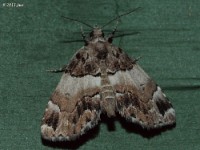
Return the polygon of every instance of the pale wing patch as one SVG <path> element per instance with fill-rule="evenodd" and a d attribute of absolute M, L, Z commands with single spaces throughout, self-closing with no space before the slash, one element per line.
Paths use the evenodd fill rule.
<path fill-rule="evenodd" d="M 63 111 L 72 112 L 75 108 L 77 103 L 85 96 L 93 96 L 99 93 L 100 92 L 101 78 L 99 77 L 94 77 L 91 75 L 87 75 L 83 77 L 73 77 L 67 73 L 62 76 L 61 80 L 58 85 L 56 89 L 53 93 L 51 97 L 52 102 L 57 105 L 58 105 L 61 111 Z"/>
<path fill-rule="evenodd" d="M 134 81 L 136 86 L 138 87 L 142 85 L 142 84 L 146 84 L 150 79 L 149 77 L 139 65 L 134 65 L 134 66 L 131 70 L 127 70 L 127 77 L 129 73 L 130 75 L 131 80 L 132 80 Z M 126 76 L 123 77 L 126 78 Z"/>
<path fill-rule="evenodd" d="M 81 91 L 83 91 L 89 89 L 95 88 L 99 88 L 101 84 L 101 78 L 99 77 L 94 77 L 91 75 L 87 75 L 81 78 L 82 77 L 73 77 L 67 73 L 65 75 L 64 73 L 56 89 L 58 91 L 63 94 L 66 94 L 75 95 Z"/>
<path fill-rule="evenodd" d="M 59 109 L 58 105 L 52 103 L 52 101 L 49 101 L 48 104 L 47 109 L 49 109 L 56 112 L 60 112 L 60 107 Z"/>
<path fill-rule="evenodd" d="M 138 65 L 134 65 L 134 66 L 131 70 L 121 71 L 116 72 L 114 75 L 110 75 L 108 76 L 110 81 L 110 84 L 114 86 L 117 85 L 132 85 L 139 88 L 141 86 L 142 86 L 147 83 L 150 78 L 149 77 Z"/>

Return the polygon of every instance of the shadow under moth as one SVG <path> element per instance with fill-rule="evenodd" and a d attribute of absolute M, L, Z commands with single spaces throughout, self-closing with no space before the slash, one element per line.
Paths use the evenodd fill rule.
<path fill-rule="evenodd" d="M 144 128 L 151 129 L 175 124 L 175 111 L 170 103 L 161 89 L 144 71 L 137 63 L 137 59 L 132 59 L 120 48 L 112 45 L 112 41 L 116 28 L 113 31 L 108 37 L 105 37 L 102 29 L 105 25 L 101 28 L 97 27 L 93 27 L 85 23 L 80 22 L 92 28 L 92 30 L 89 37 L 85 37 L 83 33 L 82 33 L 85 43 L 85 45 L 75 53 L 68 65 L 67 65 L 59 70 L 55 70 L 54 72 L 64 72 L 59 83 L 50 98 L 42 120 L 41 130 L 41 134 L 44 139 L 54 141 L 70 141 L 74 140 L 99 123 L 101 114 L 104 113 L 109 117 L 113 117 L 118 113 L 128 121 L 139 124 Z M 129 13 L 126 13 L 108 22 L 109 23 L 120 18 L 120 17 Z M 81 22 L 76 20 L 74 21 Z"/>

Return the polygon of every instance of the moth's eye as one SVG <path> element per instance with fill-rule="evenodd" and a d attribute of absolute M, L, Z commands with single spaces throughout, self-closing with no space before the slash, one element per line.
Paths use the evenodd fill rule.
<path fill-rule="evenodd" d="M 102 37 L 104 37 L 104 32 L 102 32 Z"/>
<path fill-rule="evenodd" d="M 93 31 L 91 32 L 90 33 L 90 37 L 93 37 L 94 33 Z"/>

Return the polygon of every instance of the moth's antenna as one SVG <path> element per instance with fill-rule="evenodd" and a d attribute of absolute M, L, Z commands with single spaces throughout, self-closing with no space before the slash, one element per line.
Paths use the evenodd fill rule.
<path fill-rule="evenodd" d="M 123 16 L 124 16 L 136 11 L 142 7 L 139 7 L 135 9 L 120 15 L 113 19 L 108 22 L 102 26 L 102 29 L 109 24 L 114 21 L 117 20 Z"/>
<path fill-rule="evenodd" d="M 60 16 L 66 19 L 70 20 L 81 23 L 93 29 L 94 28 L 90 25 L 86 23 L 79 20 L 68 17 L 62 16 Z"/>

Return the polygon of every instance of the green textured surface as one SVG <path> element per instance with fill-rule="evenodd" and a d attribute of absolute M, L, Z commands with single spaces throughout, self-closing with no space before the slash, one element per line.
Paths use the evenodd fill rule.
<path fill-rule="evenodd" d="M 49 97 L 59 81 L 61 74 L 52 74 L 44 71 L 48 69 L 57 68 L 68 62 L 73 53 L 81 47 L 84 43 L 72 43 L 64 44 L 59 41 L 63 40 L 80 39 L 80 27 L 76 24 L 72 22 L 64 20 L 59 16 L 63 15 L 79 19 L 93 25 L 97 24 L 102 25 L 117 15 L 137 7 L 143 7 L 140 11 L 122 18 L 119 23 L 119 31 L 123 31 L 127 33 L 139 31 L 140 34 L 129 36 L 114 40 L 114 44 L 118 45 L 131 56 L 136 57 L 143 56 L 139 63 L 150 76 L 164 89 L 166 94 L 171 100 L 176 110 L 177 122 L 176 127 L 151 137 L 136 134 L 137 130 L 129 129 L 130 124 L 126 125 L 125 121 L 114 120 L 115 128 L 109 126 L 109 120 L 105 119 L 98 128 L 89 133 L 93 137 L 74 144 L 78 147 L 64 145 L 60 148 L 101 149 L 153 149 L 166 150 L 170 149 L 177 150 L 183 149 L 192 150 L 200 149 L 200 62 L 200 1 L 196 0 L 192 0 L 184 2 L 183 0 L 144 0 L 138 1 L 126 0 L 112 0 L 108 1 L 104 0 L 63 0 L 59 1 L 37 0 L 33 1 L 27 0 L 19 0 L 14 2 L 22 3 L 25 7 L 19 8 L 2 7 L 5 1 L 0 1 L 0 62 L 1 66 L 0 80 L 0 149 L 4 150 L 23 149 L 33 150 L 48 149 L 53 149 L 54 145 L 41 143 L 40 134 L 40 124 L 42 116 L 48 101 Z M 105 29 L 113 29 L 114 24 L 112 24 Z M 87 32 L 88 28 L 84 27 Z"/>

